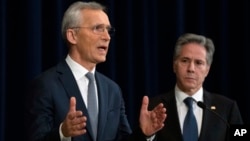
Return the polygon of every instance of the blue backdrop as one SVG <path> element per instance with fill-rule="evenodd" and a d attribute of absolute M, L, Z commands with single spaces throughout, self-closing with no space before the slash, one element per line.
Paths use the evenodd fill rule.
<path fill-rule="evenodd" d="M 107 57 L 107 62 L 98 65 L 97 69 L 116 81 L 122 88 L 127 110 L 127 114 L 132 127 L 138 124 L 138 115 L 142 97 L 144 95 L 153 96 L 169 90 L 175 85 L 175 78 L 172 68 L 172 55 L 175 42 L 179 35 L 186 32 L 191 32 L 205 35 L 213 39 L 216 47 L 214 59 L 210 73 L 207 78 L 204 87 L 212 92 L 216 92 L 236 100 L 238 103 L 245 123 L 250 123 L 250 89 L 250 64 L 249 60 L 250 44 L 250 2 L 247 0 L 236 1 L 218 0 L 191 0 L 193 1 L 179 0 L 158 1 L 156 0 L 126 0 L 122 1 L 108 0 L 96 0 L 109 8 L 109 15 L 111 23 L 116 29 L 116 33 L 111 42 L 109 53 Z M 62 15 L 67 8 L 74 0 L 25 0 L 13 2 L 14 1 L 0 0 L 0 65 L 1 69 L 0 78 L 0 141 L 24 140 L 24 136 L 16 136 L 16 132 L 24 134 L 23 112 L 25 95 L 24 90 L 28 81 L 46 69 L 54 65 L 60 60 L 65 58 L 66 52 L 66 47 L 62 40 L 60 32 Z"/>

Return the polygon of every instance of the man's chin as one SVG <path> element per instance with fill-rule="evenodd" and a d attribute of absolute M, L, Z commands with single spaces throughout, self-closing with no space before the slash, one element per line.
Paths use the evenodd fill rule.
<path fill-rule="evenodd" d="M 106 58 L 101 59 L 97 60 L 97 64 L 100 63 L 102 63 L 106 61 Z"/>

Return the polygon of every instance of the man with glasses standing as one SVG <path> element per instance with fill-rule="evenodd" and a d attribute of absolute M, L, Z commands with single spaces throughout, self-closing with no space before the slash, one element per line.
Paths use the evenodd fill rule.
<path fill-rule="evenodd" d="M 148 111 L 147 108 L 149 102 L 146 96 L 143 98 L 140 116 L 140 131 L 144 134 L 133 134 L 128 122 L 125 112 L 124 102 L 120 88 L 116 83 L 102 74 L 96 71 L 96 65 L 102 62 L 105 62 L 111 37 L 111 35 L 115 30 L 110 24 L 109 19 L 105 11 L 105 7 L 95 2 L 74 2 L 67 10 L 64 15 L 62 23 L 62 34 L 68 46 L 69 50 L 66 59 L 59 63 L 54 67 L 46 71 L 33 80 L 29 88 L 29 93 L 27 104 L 27 115 L 28 135 L 30 141 L 111 141 L 136 140 L 138 135 L 144 135 L 148 136 L 152 135 L 161 129 L 164 125 L 163 123 L 166 118 L 166 110 L 162 103 L 156 106 L 152 111 Z"/>

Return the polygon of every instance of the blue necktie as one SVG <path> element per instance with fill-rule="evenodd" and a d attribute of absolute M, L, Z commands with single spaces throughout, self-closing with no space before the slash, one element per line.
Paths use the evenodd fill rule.
<path fill-rule="evenodd" d="M 196 119 L 193 112 L 193 105 L 192 107 L 194 99 L 190 97 L 189 97 L 185 99 L 184 102 L 187 106 L 188 107 L 188 111 L 185 118 L 183 128 L 183 140 L 186 141 L 198 141 L 198 129 Z"/>
<path fill-rule="evenodd" d="M 92 129 L 94 136 L 94 140 L 96 140 L 97 133 L 98 119 L 98 113 L 97 102 L 96 89 L 95 91 L 94 77 L 93 73 L 89 72 L 86 75 L 86 76 L 89 80 L 88 89 L 88 94 L 87 98 L 88 102 L 88 111 L 90 119 Z"/>

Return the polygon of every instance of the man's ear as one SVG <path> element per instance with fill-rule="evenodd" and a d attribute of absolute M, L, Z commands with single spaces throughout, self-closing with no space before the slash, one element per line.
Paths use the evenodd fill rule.
<path fill-rule="evenodd" d="M 66 33 L 66 37 L 69 43 L 74 44 L 76 44 L 76 37 L 77 39 L 76 35 L 76 31 L 72 29 L 67 29 Z"/>
<path fill-rule="evenodd" d="M 207 66 L 206 72 L 205 76 L 207 76 L 210 70 L 210 66 Z"/>

